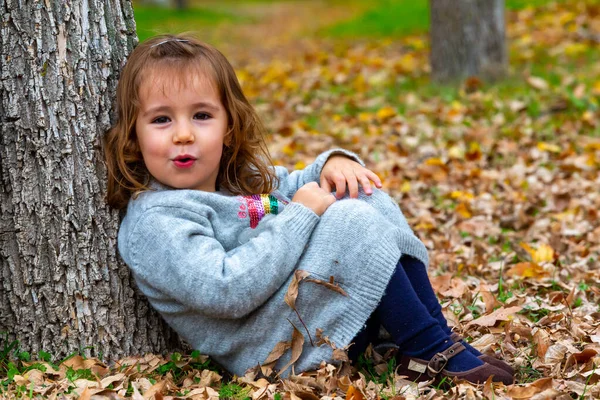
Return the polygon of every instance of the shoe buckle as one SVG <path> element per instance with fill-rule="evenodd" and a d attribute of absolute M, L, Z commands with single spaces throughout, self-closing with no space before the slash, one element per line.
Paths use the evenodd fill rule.
<path fill-rule="evenodd" d="M 442 353 L 437 353 L 431 360 L 428 364 L 427 367 L 430 376 L 435 376 L 441 373 L 448 361 L 448 358 Z M 438 366 L 435 369 L 434 366 Z"/>

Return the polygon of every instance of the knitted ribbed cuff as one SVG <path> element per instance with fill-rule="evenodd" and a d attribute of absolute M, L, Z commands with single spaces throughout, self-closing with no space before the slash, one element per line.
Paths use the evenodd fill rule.
<path fill-rule="evenodd" d="M 279 216 L 289 219 L 290 223 L 288 224 L 291 231 L 300 237 L 308 239 L 320 219 L 319 216 L 307 207 L 299 203 L 291 202 L 285 207 L 284 211 Z"/>

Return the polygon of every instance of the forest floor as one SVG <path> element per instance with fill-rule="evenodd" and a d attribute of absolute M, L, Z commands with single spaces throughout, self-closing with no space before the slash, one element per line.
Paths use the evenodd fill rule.
<path fill-rule="evenodd" d="M 412 227 L 430 250 L 430 276 L 449 323 L 475 347 L 505 360 L 517 370 L 515 385 L 453 383 L 451 388 L 420 387 L 395 374 L 393 358 L 368 351 L 359 365 L 338 367 L 323 364 L 319 370 L 280 380 L 250 373 L 243 377 L 226 377 L 201 354 L 128 358 L 110 367 L 97 359 L 76 355 L 65 361 L 52 360 L 50 355 L 16 354 L 18 360 L 4 361 L 7 377 L 0 376 L 0 398 L 90 398 L 94 396 L 152 398 L 316 400 L 343 397 L 350 399 L 554 399 L 600 399 L 600 6 L 598 1 L 507 1 L 507 34 L 510 51 L 510 71 L 506 81 L 491 83 L 472 77 L 456 86 L 439 86 L 429 80 L 426 2 L 413 1 L 404 31 L 396 29 L 390 8 L 408 2 L 381 0 L 371 10 L 359 1 L 227 1 L 200 2 L 209 21 L 199 30 L 193 21 L 179 30 L 197 30 L 200 37 L 217 45 L 234 64 L 243 88 L 270 129 L 269 147 L 276 164 L 298 169 L 310 163 L 319 152 L 338 146 L 357 152 L 384 181 L 384 189 L 398 202 Z M 151 12 L 140 7 L 138 27 L 143 34 L 174 28 L 164 25 L 150 27 Z"/>

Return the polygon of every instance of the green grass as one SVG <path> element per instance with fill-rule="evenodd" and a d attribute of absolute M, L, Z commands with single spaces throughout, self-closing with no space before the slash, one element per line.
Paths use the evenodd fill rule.
<path fill-rule="evenodd" d="M 427 32 L 429 28 L 429 0 L 378 0 L 372 2 L 373 7 L 353 19 L 336 24 L 326 29 L 323 34 L 337 37 L 399 37 L 411 34 L 417 34 Z M 543 5 L 553 1 L 558 2 L 565 0 L 506 0 L 506 8 L 513 10 L 523 9 L 529 6 L 534 7 Z"/>
<path fill-rule="evenodd" d="M 216 10 L 208 8 L 202 8 L 192 7 L 186 10 L 179 10 L 171 8 L 140 6 L 134 5 L 134 12 L 136 23 L 138 36 L 141 41 L 158 34 L 171 33 L 194 32 L 202 33 L 202 27 L 217 25 L 224 22 L 239 22 L 248 19 L 237 15 L 223 11 Z"/>
<path fill-rule="evenodd" d="M 339 23 L 325 30 L 323 34 L 339 37 L 375 36 L 376 37 L 394 37 L 423 32 L 427 30 L 429 25 L 429 11 L 428 0 L 379 0 L 373 2 L 373 7 L 351 20 Z"/>

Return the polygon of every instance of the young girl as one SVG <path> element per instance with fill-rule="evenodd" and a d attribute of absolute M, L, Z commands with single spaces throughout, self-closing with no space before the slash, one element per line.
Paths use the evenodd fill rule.
<path fill-rule="evenodd" d="M 379 178 L 353 153 L 336 149 L 319 155 L 311 166 L 290 173 L 281 167 L 273 167 L 263 139 L 265 129 L 242 92 L 232 67 L 221 53 L 191 37 L 167 35 L 147 40 L 134 49 L 121 75 L 117 93 L 118 121 L 104 140 L 109 173 L 108 200 L 114 208 L 128 208 L 121 225 L 117 244 L 139 287 L 162 317 L 191 345 L 237 375 L 263 362 L 277 343 L 292 338 L 293 324 L 303 330 L 297 314 L 283 300 L 296 270 L 305 270 L 314 278 L 329 280 L 331 276 L 347 295 L 313 283 L 302 283 L 295 307 L 312 337 L 319 327 L 339 349 L 350 345 L 354 355 L 362 351 L 382 324 L 399 347 L 399 373 L 420 381 L 456 377 L 479 383 L 490 377 L 508 384 L 513 381 L 511 368 L 501 361 L 483 355 L 457 338 L 452 337 L 426 273 L 427 250 L 412 232 L 396 203 L 375 187 L 382 187 Z M 332 361 L 331 347 L 311 345 L 306 339 L 302 354 L 294 365 L 295 373 L 318 367 L 322 360 Z M 279 369 L 290 359 L 288 354 L 277 361 Z"/>

